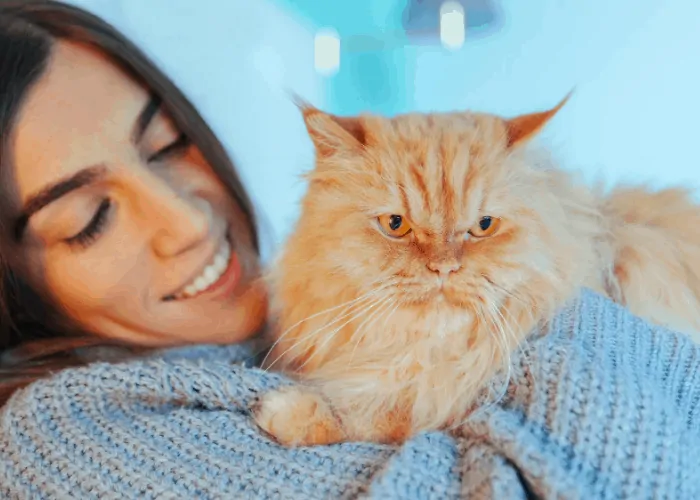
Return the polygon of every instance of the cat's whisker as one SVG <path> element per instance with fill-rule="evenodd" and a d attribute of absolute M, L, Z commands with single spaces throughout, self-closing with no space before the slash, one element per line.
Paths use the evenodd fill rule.
<path fill-rule="evenodd" d="M 365 337 L 367 331 L 369 331 L 370 326 L 386 312 L 391 308 L 391 304 L 394 303 L 391 296 L 388 296 L 378 308 L 361 323 L 353 334 L 350 340 L 351 341 L 357 336 L 348 364 L 348 368 L 352 367 L 352 363 L 357 348 L 361 342 Z M 399 305 L 395 303 L 392 313 L 397 309 Z M 385 308 L 383 307 L 389 304 L 389 307 Z M 386 324 L 386 317 L 385 322 Z"/>
<path fill-rule="evenodd" d="M 278 356 L 268 368 L 269 369 L 289 352 L 307 340 L 322 333 L 325 330 L 348 316 L 353 315 L 350 319 L 341 325 L 335 330 L 331 332 L 329 338 L 333 336 L 343 327 L 358 317 L 368 309 L 374 307 L 371 301 L 378 293 L 396 284 L 396 280 L 391 280 L 384 283 L 379 287 L 345 304 L 351 304 L 349 311 L 337 317 L 333 320 L 323 325 L 319 328 L 301 337 L 291 346 Z M 359 311 L 353 309 L 357 307 L 365 307 Z M 382 281 L 377 279 L 373 284 Z"/>
<path fill-rule="evenodd" d="M 390 295 L 386 297 L 378 302 L 377 306 L 374 311 L 369 314 L 357 327 L 353 333 L 350 337 L 349 342 L 352 342 L 357 337 L 358 341 L 365 335 L 361 334 L 361 333 L 370 326 L 372 321 L 379 313 L 383 312 L 385 305 L 392 303 Z"/>
<path fill-rule="evenodd" d="M 514 292 L 498 284 L 487 276 L 483 274 L 482 275 L 488 283 L 490 287 L 504 294 L 509 299 L 515 300 L 522 305 L 522 311 L 527 313 L 530 319 L 531 325 L 536 322 L 533 312 L 533 306 L 520 297 Z M 498 312 L 505 324 L 510 325 L 503 316 L 499 308 Z M 521 344 L 516 337 L 514 339 L 519 346 Z M 510 331 L 515 337 L 515 331 L 514 333 L 511 327 Z"/>
<path fill-rule="evenodd" d="M 349 310 L 338 316 L 330 322 L 324 324 L 318 328 L 304 335 L 299 338 L 276 358 L 266 369 L 266 372 L 273 367 L 277 362 L 288 354 L 288 353 L 312 338 L 321 334 L 326 330 L 349 316 L 352 316 L 350 320 L 343 324 L 340 328 L 352 320 L 367 309 L 360 309 L 358 312 L 357 308 L 361 308 L 373 304 L 374 295 L 365 298 L 365 300 L 357 302 L 349 306 Z"/>
<path fill-rule="evenodd" d="M 352 317 L 330 332 L 326 334 L 326 338 L 316 350 L 308 357 L 304 363 L 297 368 L 297 372 L 302 369 L 320 352 L 333 340 L 339 331 L 362 315 L 373 309 L 374 309 L 390 297 L 384 297 L 370 304 L 352 316 Z"/>
<path fill-rule="evenodd" d="M 514 292 L 507 289 L 499 285 L 495 282 L 487 278 L 490 286 L 505 294 L 508 298 L 516 301 L 522 305 L 521 310 L 527 313 L 530 319 L 530 323 L 534 325 L 536 322 L 533 312 L 533 307 L 521 298 Z M 532 369 L 528 354 L 525 348 L 528 341 L 527 336 L 521 339 L 518 338 L 511 325 L 502 314 L 501 310 L 497 310 L 504 323 L 509 327 L 509 331 L 520 353 L 523 360 L 527 365 L 532 373 Z M 509 309 L 506 306 L 505 310 L 508 312 L 512 319 L 515 319 Z M 513 321 L 513 325 L 517 323 L 517 321 Z"/>
<path fill-rule="evenodd" d="M 496 397 L 492 397 L 492 395 L 488 395 L 486 400 L 483 405 L 475 409 L 472 413 L 465 415 L 463 419 L 454 423 L 453 428 L 456 428 L 467 423 L 468 420 L 484 413 L 497 404 L 504 394 L 503 390 L 502 388 L 500 394 Z M 499 329 L 490 313 L 487 313 L 480 304 L 474 310 L 478 317 L 485 323 L 487 322 L 491 324 L 495 332 L 499 332 Z M 491 360 L 493 362 L 497 355 L 497 350 L 500 344 L 499 339 L 494 343 L 490 343 Z M 506 363 L 508 371 L 504 388 L 507 391 L 508 384 L 507 383 L 510 378 L 510 362 Z M 493 387 L 491 390 L 494 391 Z"/>
<path fill-rule="evenodd" d="M 262 361 L 261 366 L 265 366 L 266 361 L 277 345 L 285 339 L 287 335 L 302 324 L 325 314 L 330 313 L 339 309 L 355 306 L 368 300 L 383 290 L 391 286 L 396 285 L 394 281 L 382 283 L 377 289 L 372 289 L 356 298 L 342 303 L 338 305 L 320 311 L 302 319 L 285 330 L 270 347 L 267 354 Z M 340 317 L 325 325 L 329 326 L 333 324 L 344 317 Z M 286 350 L 280 357 L 287 353 L 290 350 Z M 381 281 L 377 280 L 375 283 Z M 280 359 L 278 358 L 275 363 Z"/>
<path fill-rule="evenodd" d="M 488 411 L 491 408 L 497 403 L 497 399 L 487 397 L 487 399 L 484 403 L 469 414 L 463 416 L 463 418 L 454 422 L 450 428 L 455 429 L 466 424 L 468 420 Z M 484 309 L 485 304 L 477 304 L 474 310 L 475 313 L 480 322 L 484 324 L 490 323 L 495 330 L 497 329 L 493 321 L 489 316 Z M 496 345 L 489 343 L 490 345 L 491 364 L 492 364 L 496 355 Z"/>
<path fill-rule="evenodd" d="M 532 305 L 526 302 L 520 297 L 512 291 L 500 285 L 487 275 L 481 272 L 481 275 L 486 281 L 491 288 L 495 288 L 496 290 L 520 302 L 521 304 L 526 310 L 531 311 L 532 309 Z"/>
<path fill-rule="evenodd" d="M 506 334 L 503 327 L 504 326 L 498 319 L 494 313 L 498 311 L 496 305 L 492 303 L 489 303 L 487 317 L 490 321 L 495 331 L 499 358 L 503 358 L 504 364 L 506 368 L 505 380 L 502 388 L 498 391 L 497 396 L 494 400 L 494 403 L 500 400 L 505 394 L 512 375 L 512 366 L 511 355 Z M 496 348 L 495 344 L 492 348 Z"/>
<path fill-rule="evenodd" d="M 532 374 L 532 366 L 529 358 L 529 354 L 525 347 L 528 341 L 526 335 L 522 335 L 521 339 L 513 329 L 512 322 L 507 321 L 502 311 L 498 309 L 498 313 L 506 327 L 520 355 L 520 359 L 526 364 Z M 513 319 L 513 316 L 509 309 L 505 308 L 506 313 Z M 528 332 L 520 332 L 525 334 Z"/>
<path fill-rule="evenodd" d="M 525 364 L 532 378 L 533 386 L 536 386 L 536 381 L 534 377 L 534 372 L 527 347 L 528 341 L 526 334 L 528 332 L 519 332 L 523 335 L 519 336 L 514 330 L 513 325 L 518 323 L 513 314 L 507 306 L 503 310 L 499 309 L 496 310 L 512 339 L 512 341 L 518 350 L 521 362 Z M 517 299 L 513 293 L 492 283 L 495 287 L 499 288 L 511 298 Z M 526 307 L 523 310 L 527 312 L 532 322 L 534 323 L 534 317 L 530 308 Z M 504 311 L 514 320 L 510 323 L 504 315 Z M 525 301 L 519 300 L 520 304 L 525 304 Z"/>
<path fill-rule="evenodd" d="M 492 311 L 496 313 L 500 320 L 500 324 L 508 331 L 504 331 L 506 336 L 510 336 L 513 343 L 517 349 L 521 347 L 519 342 L 518 337 L 513 329 L 511 324 L 505 317 L 502 310 L 509 311 L 505 304 L 502 308 L 496 306 L 492 307 Z"/>
<path fill-rule="evenodd" d="M 526 348 L 528 344 L 528 340 L 526 334 L 520 340 L 511 326 L 519 323 L 507 306 L 504 310 L 514 320 L 511 322 L 507 321 L 501 310 L 497 311 L 501 317 L 504 324 L 508 326 L 508 329 L 519 352 L 522 362 L 524 362 L 533 378 L 533 384 L 536 385 L 535 375 L 529 355 L 529 351 Z M 509 290 L 490 279 L 486 276 L 482 275 L 488 282 L 491 287 L 504 294 L 510 299 L 514 300 L 522 306 L 519 310 L 527 314 L 530 320 L 530 324 L 534 325 L 536 321 L 533 311 L 533 306 L 524 300 L 513 291 Z M 525 334 L 528 332 L 520 332 Z"/>
<path fill-rule="evenodd" d="M 494 333 L 497 333 L 497 327 L 494 322 L 493 318 L 491 316 L 490 312 L 482 308 L 487 306 L 483 303 L 481 311 L 481 316 L 484 320 L 484 321 L 489 323 L 493 329 Z M 491 363 L 496 363 L 496 356 L 497 352 L 492 347 L 491 352 Z M 497 343 L 499 339 L 497 335 L 493 335 L 496 337 Z"/>
<path fill-rule="evenodd" d="M 385 319 L 383 323 L 383 329 L 386 329 L 389 321 L 393 315 L 400 306 L 400 302 L 396 302 L 395 305 Z"/>

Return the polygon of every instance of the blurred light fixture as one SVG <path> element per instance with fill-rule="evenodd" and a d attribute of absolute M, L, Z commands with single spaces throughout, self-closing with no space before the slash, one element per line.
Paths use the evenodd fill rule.
<path fill-rule="evenodd" d="M 450 0 L 442 3 L 440 7 L 440 19 L 439 24 L 441 42 L 444 47 L 455 50 L 461 48 L 465 40 L 465 13 L 462 6 L 458 1 Z"/>
<path fill-rule="evenodd" d="M 340 64 L 340 37 L 337 31 L 326 28 L 317 32 L 314 39 L 314 63 L 316 71 L 323 76 L 331 76 L 338 72 Z"/>
<path fill-rule="evenodd" d="M 467 33 L 470 40 L 489 35 L 499 30 L 504 22 L 500 4 L 501 0 L 406 0 L 402 15 L 401 28 L 397 31 L 343 33 L 343 52 L 348 54 L 371 53 L 403 48 L 412 45 L 430 45 L 439 44 L 451 50 L 457 50 L 465 44 Z M 315 38 L 315 67 L 318 73 L 325 76 L 331 76 L 338 72 L 340 64 L 340 36 L 336 30 L 327 28 L 319 31 Z"/>
<path fill-rule="evenodd" d="M 444 46 L 454 49 L 461 47 L 465 41 L 465 32 L 471 39 L 490 34 L 498 30 L 502 22 L 502 14 L 497 0 L 408 0 L 404 10 L 402 23 L 406 35 L 412 43 L 424 43 L 431 44 L 439 41 Z"/>

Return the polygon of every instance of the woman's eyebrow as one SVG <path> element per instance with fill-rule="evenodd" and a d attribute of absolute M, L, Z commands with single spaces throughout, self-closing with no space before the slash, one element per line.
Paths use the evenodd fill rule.
<path fill-rule="evenodd" d="M 105 175 L 106 169 L 104 165 L 98 165 L 86 168 L 68 177 L 55 182 L 45 187 L 26 201 L 23 208 L 14 225 L 14 237 L 17 242 L 21 240 L 29 220 L 31 216 L 48 205 L 75 190 L 92 183 Z"/>
<path fill-rule="evenodd" d="M 148 101 L 140 113 L 137 119 L 131 136 L 132 140 L 136 145 L 142 138 L 149 125 L 159 110 L 161 105 L 161 101 L 160 97 L 154 94 L 150 94 Z"/>

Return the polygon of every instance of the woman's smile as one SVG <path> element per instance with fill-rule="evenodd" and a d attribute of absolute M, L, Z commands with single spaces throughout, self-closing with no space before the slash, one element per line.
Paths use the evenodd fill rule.
<path fill-rule="evenodd" d="M 240 276 L 240 263 L 234 251 L 233 253 L 230 238 L 227 234 L 220 244 L 216 252 L 196 274 L 194 278 L 189 279 L 186 284 L 180 287 L 178 291 L 165 297 L 164 301 L 178 301 L 191 299 L 206 295 L 210 298 L 217 296 L 226 295 L 234 290 Z"/>

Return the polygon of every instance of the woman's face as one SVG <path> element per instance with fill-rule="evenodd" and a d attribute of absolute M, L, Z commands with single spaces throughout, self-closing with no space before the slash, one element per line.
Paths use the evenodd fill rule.
<path fill-rule="evenodd" d="M 79 325 L 99 335 L 145 345 L 160 346 L 193 342 L 226 343 L 246 339 L 260 327 L 266 311 L 266 297 L 258 280 L 258 264 L 246 218 L 195 146 L 190 145 L 149 92 L 97 52 L 82 46 L 58 42 L 47 70 L 27 96 L 19 115 L 11 145 L 14 168 L 10 170 L 13 195 L 18 211 L 29 216 L 20 242 L 31 284 L 45 291 Z"/>

